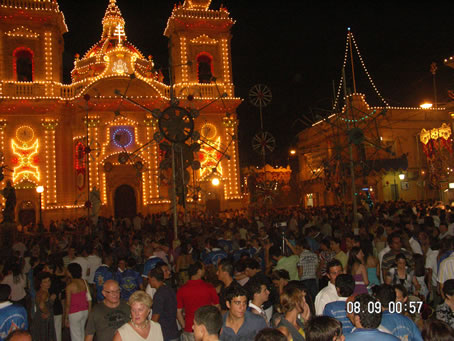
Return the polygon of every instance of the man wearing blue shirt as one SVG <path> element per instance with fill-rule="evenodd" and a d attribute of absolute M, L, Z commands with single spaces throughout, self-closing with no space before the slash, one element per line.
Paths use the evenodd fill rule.
<path fill-rule="evenodd" d="M 354 327 L 351 321 L 347 316 L 346 302 L 349 296 L 353 294 L 355 286 L 355 281 L 352 275 L 348 274 L 341 274 L 336 277 L 335 284 L 336 289 L 339 297 L 339 300 L 327 304 L 323 311 L 323 315 L 335 318 L 342 323 L 342 330 L 344 335 L 351 333 Z"/>
<path fill-rule="evenodd" d="M 388 309 L 390 303 L 396 301 L 396 296 L 395 289 L 391 285 L 383 284 L 376 289 L 375 296 L 380 301 L 383 311 L 381 325 L 390 331 L 395 336 L 404 341 L 423 341 L 421 334 L 415 323 L 409 318 L 399 313 L 390 313 Z"/>
<path fill-rule="evenodd" d="M 381 321 L 382 313 L 380 310 L 372 309 L 378 300 L 367 294 L 360 294 L 355 299 L 352 305 L 350 305 L 353 312 L 350 316 L 352 322 L 356 329 L 351 333 L 346 335 L 346 341 L 399 341 L 399 339 L 393 335 L 381 332 L 377 329 Z"/>
<path fill-rule="evenodd" d="M 260 316 L 246 310 L 248 293 L 245 288 L 238 286 L 231 286 L 225 294 L 226 304 L 229 310 L 223 317 L 223 324 L 220 339 L 222 341 L 232 341 L 253 340 L 259 331 L 267 327 L 265 320 Z"/>
<path fill-rule="evenodd" d="M 154 269 L 158 263 L 163 262 L 164 262 L 161 258 L 153 255 L 154 250 L 152 246 L 146 246 L 144 249 L 144 255 L 146 258 L 146 260 L 144 264 L 144 268 L 142 274 L 142 276 L 145 280 L 142 282 L 145 287 L 147 283 L 148 274 L 149 276 L 150 271 Z"/>
<path fill-rule="evenodd" d="M 99 266 L 95 272 L 94 278 L 94 282 L 96 289 L 96 299 L 98 303 L 104 300 L 104 297 L 102 293 L 104 284 L 109 280 L 115 279 L 114 272 L 112 271 L 113 259 L 112 255 L 109 254 L 104 257 L 104 263 L 100 266 Z"/>

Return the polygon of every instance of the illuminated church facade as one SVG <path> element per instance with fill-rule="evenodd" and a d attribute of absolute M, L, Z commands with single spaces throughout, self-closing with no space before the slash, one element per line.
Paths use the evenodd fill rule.
<path fill-rule="evenodd" d="M 159 129 L 158 121 L 151 111 L 169 107 L 173 92 L 180 107 L 199 110 L 199 116 L 194 119 L 196 131 L 200 132 L 200 150 L 195 155 L 201 164 L 201 168 L 190 172 L 187 204 L 202 209 L 209 204 L 224 209 L 241 206 L 236 110 L 242 99 L 235 97 L 232 76 L 230 43 L 233 21 L 225 8 L 214 10 L 209 8 L 211 0 L 187 0 L 173 9 L 164 32 L 169 39 L 173 88 L 163 82 L 162 73 L 154 68 L 152 57 L 146 57 L 127 39 L 124 19 L 115 0 L 109 0 L 102 24 L 102 38 L 82 56 L 76 55 L 71 76 L 72 84 L 62 84 L 63 34 L 69 30 L 56 0 L 0 0 L 0 146 L 4 177 L 1 184 L 3 188 L 8 180 L 12 180 L 17 195 L 16 220 L 23 224 L 38 218 L 40 203 L 44 221 L 80 216 L 87 213 L 89 194 L 94 189 L 98 191 L 101 203 L 100 214 L 106 216 L 131 216 L 139 212 L 145 214 L 165 210 L 170 207 L 172 177 L 160 167 L 163 153 L 158 143 L 153 140 Z M 214 174 L 220 178 L 220 185 L 214 188 L 210 181 Z M 44 190 L 40 196 L 36 190 L 38 186 L 43 186 Z"/>

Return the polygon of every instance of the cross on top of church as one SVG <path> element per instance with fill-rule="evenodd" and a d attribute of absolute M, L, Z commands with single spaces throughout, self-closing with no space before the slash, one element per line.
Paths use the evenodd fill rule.
<path fill-rule="evenodd" d="M 125 34 L 124 27 L 119 23 L 116 27 L 115 31 L 114 32 L 114 36 L 118 37 L 119 44 L 121 44 L 121 38 L 125 36 Z"/>

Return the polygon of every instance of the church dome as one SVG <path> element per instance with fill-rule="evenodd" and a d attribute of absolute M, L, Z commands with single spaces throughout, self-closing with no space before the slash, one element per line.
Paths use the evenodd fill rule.
<path fill-rule="evenodd" d="M 110 0 L 104 17 L 102 21 L 103 29 L 100 41 L 90 48 L 81 59 L 79 55 L 75 55 L 75 66 L 71 73 L 73 83 L 88 80 L 93 80 L 111 76 L 116 76 L 129 75 L 133 73 L 140 78 L 147 80 L 154 80 L 158 79 L 158 75 L 153 69 L 154 64 L 151 57 L 145 58 L 141 52 L 131 43 L 127 39 L 125 31 L 125 21 L 115 0 Z"/>

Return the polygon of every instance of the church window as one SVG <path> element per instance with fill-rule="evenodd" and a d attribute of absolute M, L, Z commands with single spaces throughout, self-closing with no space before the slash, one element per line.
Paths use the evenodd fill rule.
<path fill-rule="evenodd" d="M 30 49 L 26 48 L 19 48 L 15 50 L 13 55 L 14 59 L 14 70 L 15 76 L 17 81 L 28 82 L 33 82 L 33 53 Z"/>
<path fill-rule="evenodd" d="M 199 83 L 210 83 L 212 79 L 212 58 L 210 55 L 206 54 L 200 54 L 197 58 L 198 73 L 198 77 Z"/>

